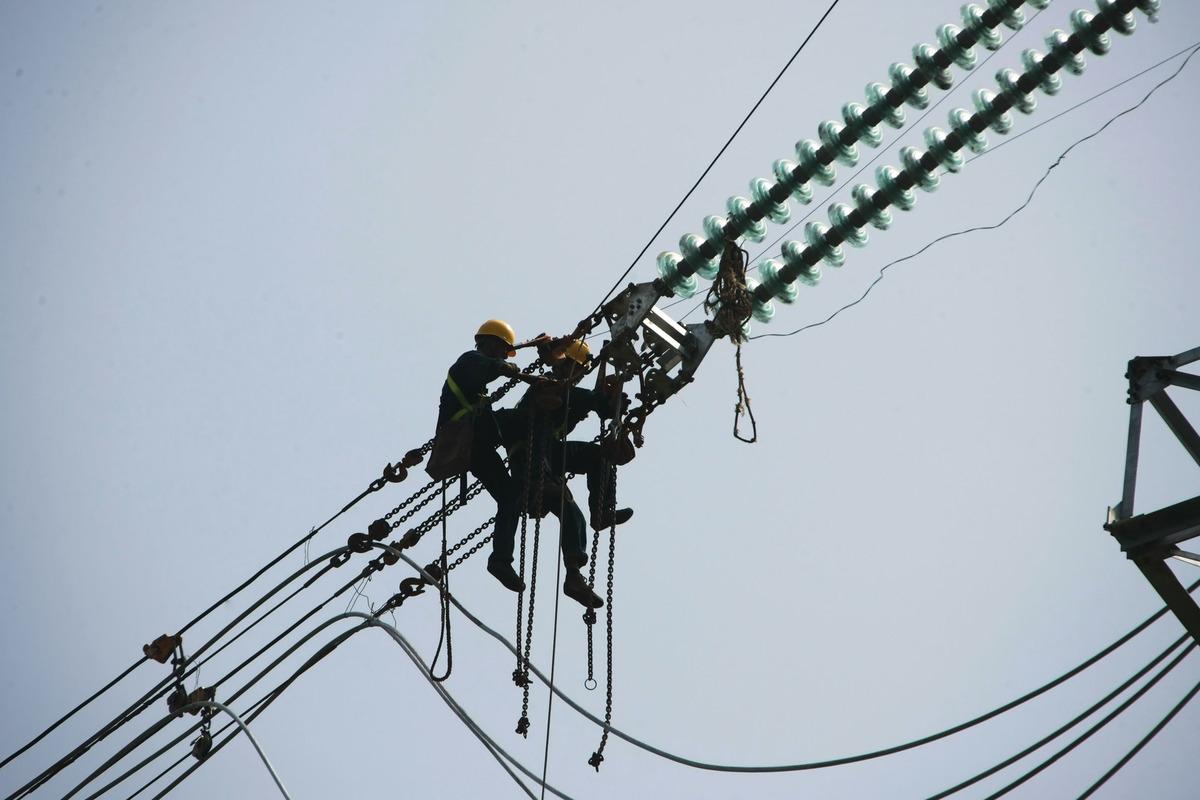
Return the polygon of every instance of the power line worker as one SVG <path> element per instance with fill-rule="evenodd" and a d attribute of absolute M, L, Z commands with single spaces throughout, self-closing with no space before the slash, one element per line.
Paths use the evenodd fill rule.
<path fill-rule="evenodd" d="M 613 524 L 613 510 L 610 502 L 604 502 L 606 492 L 605 482 L 608 478 L 603 450 L 598 443 L 574 440 L 564 441 L 579 423 L 594 413 L 602 420 L 611 419 L 615 411 L 615 384 L 606 384 L 591 390 L 573 385 L 582 375 L 591 357 L 589 345 L 584 340 L 572 340 L 560 349 L 552 351 L 544 344 L 540 349 L 544 360 L 550 363 L 553 375 L 569 388 L 564 399 L 567 417 L 565 421 L 560 417 L 556 426 L 552 429 L 553 441 L 548 453 L 552 470 L 556 476 L 568 473 L 585 474 L 589 493 L 590 522 L 594 529 L 604 529 Z M 615 522 L 620 525 L 628 521 L 633 513 L 632 508 L 615 509 Z"/>
<path fill-rule="evenodd" d="M 605 473 L 599 445 L 582 441 L 563 443 L 565 435 L 592 412 L 604 418 L 611 417 L 613 405 L 605 394 L 571 386 L 590 356 L 587 346 L 582 340 L 544 344 L 538 349 L 559 381 L 528 389 L 514 409 L 501 411 L 502 425 L 518 495 L 525 494 L 527 510 L 540 507 L 531 489 L 521 492 L 524 481 L 536 482 L 541 471 L 543 488 L 540 509 L 560 517 L 560 542 L 567 571 L 563 586 L 564 594 L 588 608 L 600 608 L 604 603 L 588 585 L 580 570 L 586 563 L 586 521 L 566 484 L 566 471 L 587 473 L 593 523 L 608 519 L 600 508 Z M 628 521 L 633 512 L 629 509 L 620 509 L 616 515 L 618 522 Z M 497 527 L 496 539 L 510 542 L 513 535 Z M 529 465 L 526 449 L 531 439 L 534 443 L 534 462 Z"/>
<path fill-rule="evenodd" d="M 502 440 L 498 421 L 488 398 L 486 386 L 501 377 L 514 378 L 534 386 L 549 382 L 544 377 L 523 375 L 516 364 L 506 360 L 516 355 L 517 348 L 543 344 L 549 339 L 543 335 L 517 345 L 514 329 L 506 322 L 494 319 L 483 322 L 475 336 L 476 348 L 463 353 L 449 369 L 441 391 L 435 443 L 426 468 L 432 478 L 446 480 L 469 471 L 478 480 L 497 503 L 496 530 L 493 555 L 488 561 L 488 571 L 511 591 L 523 591 L 524 585 L 511 566 L 512 550 L 510 533 L 506 556 L 499 532 L 503 530 L 514 530 L 519 515 L 517 489 L 497 450 Z"/>

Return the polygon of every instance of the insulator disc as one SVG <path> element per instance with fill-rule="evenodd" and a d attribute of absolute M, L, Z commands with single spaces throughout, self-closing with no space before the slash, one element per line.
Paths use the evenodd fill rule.
<path fill-rule="evenodd" d="M 844 249 L 840 246 L 833 246 L 825 238 L 829 230 L 826 226 L 818 222 L 809 222 L 805 228 L 805 238 L 809 246 L 820 256 L 822 260 L 834 267 L 843 266 L 845 259 Z"/>
<path fill-rule="evenodd" d="M 836 177 L 836 173 L 833 167 L 822 163 L 817 154 L 819 147 L 817 143 L 809 139 L 804 139 L 797 143 L 796 151 L 801 164 L 813 179 L 826 186 L 834 184 Z"/>
<path fill-rule="evenodd" d="M 892 127 L 898 129 L 903 127 L 905 123 L 905 115 L 902 108 L 893 108 L 885 97 L 890 88 L 882 83 L 872 82 L 866 86 L 865 93 L 870 107 L 876 110 L 883 118 L 886 123 Z"/>
<path fill-rule="evenodd" d="M 781 184 L 789 187 L 793 199 L 803 204 L 807 204 L 811 202 L 813 194 L 808 181 L 798 182 L 794 176 L 794 172 L 797 167 L 796 163 L 787 159 L 777 159 L 772 166 L 772 171 L 777 181 Z"/>
<path fill-rule="evenodd" d="M 924 87 L 916 88 L 912 78 L 914 70 L 911 66 L 901 63 L 893 63 L 889 68 L 888 74 L 892 81 L 893 87 L 904 95 L 905 102 L 917 109 L 925 109 L 929 103 L 929 93 Z"/>
<path fill-rule="evenodd" d="M 958 26 L 951 24 L 945 24 L 940 26 L 937 32 L 938 43 L 945 54 L 949 57 L 962 69 L 969 70 L 973 68 L 976 62 L 976 56 L 973 48 L 961 46 L 957 38 L 962 31 Z"/>
<path fill-rule="evenodd" d="M 911 189 L 901 189 L 897 182 L 900 172 L 895 168 L 889 165 L 879 167 L 876 171 L 876 182 L 891 204 L 903 211 L 911 210 L 915 203 L 915 195 Z"/>
<path fill-rule="evenodd" d="M 1012 129 L 1013 121 L 1012 115 L 1006 112 L 996 113 L 994 106 L 997 95 L 989 90 L 985 89 L 977 89 L 972 95 L 974 104 L 979 113 L 983 114 L 988 121 L 990 128 L 997 133 L 1004 135 Z"/>
<path fill-rule="evenodd" d="M 794 303 L 798 294 L 798 286 L 797 281 L 785 282 L 780 279 L 779 272 L 783 267 L 782 263 L 774 259 L 766 259 L 760 266 L 759 272 L 763 277 L 763 284 L 771 294 L 785 304 Z"/>
<path fill-rule="evenodd" d="M 1107 53 L 1111 47 L 1111 40 L 1107 33 L 1095 33 L 1091 26 L 1094 15 L 1084 9 L 1077 9 L 1070 14 L 1071 26 L 1075 34 L 1080 37 L 1089 51 L 1096 55 L 1101 56 Z"/>
<path fill-rule="evenodd" d="M 762 323 L 769 323 L 775 315 L 775 310 L 773 302 L 769 299 L 765 301 L 760 300 L 756 297 L 752 302 L 752 315 L 755 320 Z M 753 278 L 747 278 L 746 284 L 747 290 L 753 293 L 759 284 L 757 280 Z"/>
<path fill-rule="evenodd" d="M 727 201 L 726 206 L 731 218 L 736 221 L 743 230 L 743 235 L 748 239 L 755 242 L 762 242 L 766 236 L 766 227 L 762 220 L 752 221 L 749 215 L 751 204 L 749 200 L 741 196 L 731 196 Z"/>
<path fill-rule="evenodd" d="M 995 13 L 1001 16 L 1003 24 L 1011 30 L 1018 31 L 1024 26 L 1025 20 L 1024 14 L 1018 9 L 1013 9 L 1009 7 L 1008 0 L 987 0 L 989 8 Z"/>
<path fill-rule="evenodd" d="M 869 237 L 866 231 L 854 225 L 849 218 L 853 209 L 847 205 L 840 203 L 835 203 L 829 207 L 828 212 L 833 228 L 839 232 L 847 243 L 854 247 L 862 247 L 866 245 Z"/>
<path fill-rule="evenodd" d="M 1022 54 L 1022 64 L 1026 67 L 1026 72 L 1039 82 L 1039 87 L 1048 95 L 1055 95 L 1060 91 L 1062 84 L 1060 77 L 1056 74 L 1048 74 L 1043 65 L 1044 55 L 1034 49 L 1025 49 Z"/>
<path fill-rule="evenodd" d="M 868 125 L 863 118 L 866 108 L 857 102 L 850 102 L 843 105 L 842 114 L 847 126 L 851 128 L 860 140 L 872 147 L 878 147 L 881 143 L 883 138 L 881 128 L 877 125 Z"/>
<path fill-rule="evenodd" d="M 970 123 L 972 117 L 971 113 L 961 108 L 956 108 L 949 113 L 950 129 L 962 139 L 968 149 L 974 153 L 982 153 L 986 151 L 988 144 L 984 135 L 973 130 Z"/>
<path fill-rule="evenodd" d="M 768 180 L 760 177 L 752 180 L 750 184 L 752 199 L 756 205 L 766 210 L 767 216 L 773 223 L 780 224 L 786 223 L 790 218 L 790 209 L 786 202 L 777 202 L 770 198 L 770 193 L 775 184 Z"/>
<path fill-rule="evenodd" d="M 707 260 L 701 253 L 700 249 L 704 242 L 704 238 L 694 233 L 688 233 L 681 237 L 679 244 L 681 252 L 686 260 L 692 265 L 696 265 L 695 274 L 707 280 L 712 280 L 717 274 L 719 267 L 719 255 Z"/>
<path fill-rule="evenodd" d="M 781 251 L 788 266 L 798 271 L 796 280 L 800 283 L 810 286 L 817 286 L 822 276 L 820 262 L 810 266 L 805 265 L 804 258 L 805 247 L 801 242 L 794 240 L 788 240 L 783 244 Z"/>
<path fill-rule="evenodd" d="M 887 209 L 879 210 L 874 207 L 873 196 L 874 192 L 872 188 L 866 184 L 858 184 L 852 191 L 852 196 L 855 202 L 855 206 L 858 211 L 869 219 L 872 225 L 879 230 L 886 230 L 892 224 L 892 216 Z"/>
<path fill-rule="evenodd" d="M 910 146 L 901 148 L 900 157 L 906 173 L 912 178 L 921 189 L 930 193 L 936 189 L 940 181 L 937 173 L 925 167 L 921 160 L 925 153 L 919 149 Z"/>
<path fill-rule="evenodd" d="M 965 27 L 977 35 L 979 42 L 987 49 L 993 51 L 999 49 L 1003 40 L 1001 35 L 986 24 L 983 18 L 985 11 L 982 7 L 976 4 L 967 4 L 962 7 L 962 14 Z"/>
<path fill-rule="evenodd" d="M 1037 10 L 1045 10 L 1050 4 L 1051 0 L 1027 0 L 1027 4 Z"/>
<path fill-rule="evenodd" d="M 844 126 L 833 120 L 825 120 L 819 124 L 818 129 L 819 137 L 824 147 L 829 151 L 833 153 L 838 161 L 848 166 L 855 166 L 858 161 L 858 150 L 854 144 L 843 144 L 840 138 L 840 134 L 844 130 Z"/>
<path fill-rule="evenodd" d="M 1155 23 L 1158 21 L 1157 16 L 1161 6 L 1160 0 L 1138 0 L 1137 7 L 1146 15 L 1150 22 Z"/>
<path fill-rule="evenodd" d="M 1136 29 L 1136 22 L 1132 14 L 1120 13 L 1117 8 L 1114 0 L 1098 0 L 1097 5 L 1099 13 L 1106 18 L 1114 30 L 1124 35 L 1130 35 Z"/>
<path fill-rule="evenodd" d="M 957 152 L 951 151 L 947 144 L 948 134 L 941 128 L 935 126 L 925 129 L 924 140 L 929 151 L 947 171 L 958 173 L 964 164 L 964 158 Z"/>
<path fill-rule="evenodd" d="M 1045 39 L 1048 48 L 1048 52 L 1054 56 L 1066 70 L 1075 75 L 1080 75 L 1086 67 L 1086 61 L 1082 55 L 1071 52 L 1069 45 L 1069 35 L 1060 29 L 1054 29 Z"/>
<path fill-rule="evenodd" d="M 923 43 L 914 46 L 913 51 L 914 60 L 919 68 L 929 76 L 931 82 L 943 90 L 948 89 L 953 85 L 953 77 L 949 70 L 938 67 L 935 61 L 938 50 L 931 45 Z"/>
<path fill-rule="evenodd" d="M 724 230 L 728 224 L 728 220 L 724 217 L 715 215 L 709 215 L 704 218 L 702 224 L 703 230 L 708 242 L 713 244 L 718 253 L 722 252 L 724 245 Z"/>
<path fill-rule="evenodd" d="M 679 266 L 683 261 L 683 257 L 678 253 L 670 251 L 661 252 L 656 261 L 658 271 L 663 280 L 674 295 L 682 299 L 693 297 L 697 290 L 697 282 L 694 276 L 682 277 L 679 272 Z"/>
<path fill-rule="evenodd" d="M 1002 94 L 1007 97 L 1016 109 L 1025 114 L 1030 114 L 1035 110 L 1037 105 L 1036 100 L 1032 95 L 1024 93 L 1019 87 L 1018 81 L 1021 75 L 1014 70 L 1006 68 L 997 72 L 996 79 L 1002 90 Z"/>

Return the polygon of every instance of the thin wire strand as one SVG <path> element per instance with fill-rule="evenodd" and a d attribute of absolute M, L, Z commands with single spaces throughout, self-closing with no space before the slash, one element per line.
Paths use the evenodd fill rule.
<path fill-rule="evenodd" d="M 1038 190 L 1054 169 L 1061 165 L 1069 153 L 1083 143 L 1099 135 L 1118 119 L 1132 112 L 1144 104 L 1157 90 L 1180 74 L 1200 47 L 1200 41 L 1191 47 L 1186 58 L 1176 71 L 1153 87 L 1138 103 L 1116 114 L 1095 131 L 1077 140 L 1067 147 L 1045 171 L 1032 188 L 1024 202 L 997 223 L 972 227 L 942 235 L 928 243 L 917 251 L 885 264 L 874 279 L 857 299 L 837 309 L 823 320 L 805 325 L 787 333 L 767 333 L 750 336 L 750 340 L 769 338 L 785 338 L 827 324 L 843 312 L 857 305 L 866 299 L 876 285 L 882 281 L 887 270 L 896 265 L 917 257 L 942 241 L 980 231 L 994 230 L 1002 226 L 1019 213 L 1029 206 Z"/>
<path fill-rule="evenodd" d="M 830 5 L 760 97 L 694 183 L 650 238 L 593 311 L 593 315 L 599 311 L 629 274 L 654 242 L 694 192 L 770 93 L 840 1 L 834 0 Z"/>

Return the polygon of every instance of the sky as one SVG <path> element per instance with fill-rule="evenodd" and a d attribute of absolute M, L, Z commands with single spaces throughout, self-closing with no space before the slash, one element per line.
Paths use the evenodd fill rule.
<path fill-rule="evenodd" d="M 561 3 L 0 3 L 0 516 L 7 556 L 0 565 L 0 751 L 8 754 L 141 655 L 141 644 L 177 628 L 359 493 L 381 468 L 431 436 L 443 374 L 487 317 L 510 320 L 520 337 L 569 331 L 602 298 L 824 12 L 825 3 Z M 732 346 L 718 342 L 688 387 L 648 420 L 645 446 L 619 476 L 619 500 L 637 513 L 617 534 L 613 724 L 661 748 L 696 760 L 759 765 L 836 758 L 920 737 L 994 708 L 1072 667 L 1161 607 L 1158 597 L 1101 526 L 1120 495 L 1127 420 L 1125 364 L 1132 356 L 1173 354 L 1200 344 L 1190 300 L 1200 289 L 1194 265 L 1196 62 L 1139 108 L 1072 152 L 1006 226 L 949 240 L 891 269 L 864 302 L 804 334 L 748 342 L 742 354 L 760 440 L 748 447 L 730 436 L 737 381 Z M 252 728 L 293 797 L 520 797 L 518 790 L 385 635 L 358 635 L 302 677 Z M 927 797 L 1010 755 L 1079 713 L 1183 632 L 1170 616 L 1096 667 L 1025 707 L 935 745 L 855 766 L 792 774 L 732 775 L 686 769 L 611 738 L 599 773 L 586 765 L 600 731 L 557 701 L 551 715 L 548 780 L 573 798 Z M 630 281 L 654 278 L 654 260 L 808 136 L 960 12 L 943 0 L 885 4 L 842 0 L 706 179 L 631 271 Z M 784 332 L 821 319 L 860 296 L 884 265 L 953 230 L 995 223 L 1020 204 L 1060 152 L 1139 100 L 1183 61 L 1179 57 L 970 164 L 906 212 L 754 332 Z M 546 690 L 534 687 L 528 740 L 512 732 L 521 708 L 508 652 L 455 615 L 452 693 L 482 727 L 536 773 L 546 748 Z M 1076 76 L 1016 123 L 1011 137 L 1200 40 L 1200 9 L 1176 0 Z M 1013 793 L 1026 799 L 1075 796 L 1098 778 L 1173 706 L 1200 676 L 1194 654 L 1112 725 Z M 1194 797 L 1200 711 L 1191 704 L 1097 796 Z M 881 166 L 957 107 L 1067 20 L 1074 6 L 1053 2 L 973 75 L 956 68 L 951 96 L 921 124 L 885 133 Z M 12 791 L 168 672 L 150 663 L 0 773 L 0 790 Z M 1196 466 L 1148 411 L 1136 508 L 1144 512 L 1195 495 Z M 175 797 L 267 797 L 276 791 L 248 742 L 238 739 L 178 788 Z M 555 675 L 565 692 L 602 716 L 604 691 L 585 691 L 584 627 L 575 604 L 559 606 Z M 454 573 L 454 595 L 500 632 L 513 632 L 513 600 L 473 558 Z M 210 682 L 347 579 L 335 572 L 201 671 Z M 334 549 L 421 485 L 416 475 L 365 500 L 313 541 L 312 557 Z M 438 604 L 429 596 L 407 603 L 395 621 L 427 659 L 438 641 Z M 147 713 L 41 791 L 57 797 L 156 718 Z M 533 662 L 549 670 L 555 610 L 548 578 L 539 586 Z M 194 647 L 257 597 L 249 591 L 220 608 L 184 642 Z M 372 579 L 356 607 L 384 601 L 407 574 L 399 565 Z M 492 514 L 485 498 L 450 519 L 454 539 Z M 982 798 L 1036 763 L 1036 756 L 962 793 Z M 850 194 L 815 187 L 813 220 Z M 318 637 L 262 685 L 281 680 L 325 640 Z M 1199 402 L 1180 389 L 1174 399 L 1197 420 Z M 438 547 L 429 536 L 413 557 L 431 561 Z M 540 562 L 553 569 L 552 526 Z"/>

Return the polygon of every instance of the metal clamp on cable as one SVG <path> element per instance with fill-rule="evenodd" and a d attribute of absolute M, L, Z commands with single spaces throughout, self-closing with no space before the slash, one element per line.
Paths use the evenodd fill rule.
<path fill-rule="evenodd" d="M 162 664 L 166 663 L 176 648 L 181 647 L 182 637 L 178 635 L 163 634 L 152 642 L 143 646 L 143 652 L 145 656 Z"/>
<path fill-rule="evenodd" d="M 588 764 L 594 768 L 598 772 L 600 764 L 604 759 L 603 755 L 598 752 L 593 752 L 592 756 L 588 759 Z"/>
<path fill-rule="evenodd" d="M 364 553 L 368 552 L 372 549 L 368 535 L 364 533 L 358 532 L 350 535 L 347 540 L 347 545 L 353 552 L 360 553 Z"/>

